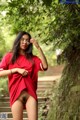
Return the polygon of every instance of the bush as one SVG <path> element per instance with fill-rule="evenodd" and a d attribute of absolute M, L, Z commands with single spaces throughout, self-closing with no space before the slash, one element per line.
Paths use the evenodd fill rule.
<path fill-rule="evenodd" d="M 0 78 L 0 97 L 3 96 L 8 96 L 8 81 L 7 77 L 3 77 L 5 78 Z"/>

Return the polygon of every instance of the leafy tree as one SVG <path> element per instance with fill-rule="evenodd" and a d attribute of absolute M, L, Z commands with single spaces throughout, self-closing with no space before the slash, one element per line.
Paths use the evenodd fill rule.
<path fill-rule="evenodd" d="M 62 56 L 63 60 L 66 60 L 66 64 L 62 74 L 61 81 L 59 85 L 58 92 L 56 93 L 57 97 L 53 97 L 53 101 L 52 108 L 49 113 L 48 119 L 51 120 L 79 120 L 80 118 L 80 69 L 79 71 L 80 63 L 80 44 L 79 46 L 80 42 L 80 5 L 73 4 L 75 5 L 69 4 L 71 5 L 57 5 L 54 13 L 55 17 L 55 19 L 52 23 L 52 26 L 50 26 L 50 33 L 51 33 L 50 38 L 54 37 L 54 42 L 55 40 L 56 45 L 63 46 L 64 48 L 64 50 Z M 51 27 L 55 26 L 53 30 Z"/>
<path fill-rule="evenodd" d="M 0 27 L 0 60 L 5 51 L 5 41 L 4 36 L 2 31 L 3 27 Z M 2 19 L 0 14 L 0 26 L 2 26 Z"/>
<path fill-rule="evenodd" d="M 45 3 L 45 0 L 41 1 L 33 0 L 27 1 L 29 0 L 19 0 L 21 1 L 15 0 L 11 0 L 13 1 L 7 1 L 7 3 L 5 6 L 7 12 L 6 19 L 6 23 L 11 24 L 11 26 L 10 27 L 13 33 L 17 33 L 20 29 L 29 31 L 32 35 L 38 39 L 40 39 L 41 42 L 46 44 L 47 46 L 51 45 L 50 49 L 54 49 L 57 47 L 59 47 L 63 49 L 62 58 L 63 61 L 67 61 L 65 63 L 65 67 L 62 74 L 61 81 L 59 85 L 58 91 L 56 94 L 55 103 L 54 100 L 54 96 L 53 99 L 52 107 L 51 109 L 48 116 L 48 120 L 79 120 L 80 118 L 80 68 L 80 42 L 80 5 L 74 4 L 65 5 L 61 4 L 58 4 L 57 0 L 52 1 L 50 0 L 50 2 L 47 0 Z"/>
<path fill-rule="evenodd" d="M 38 43 L 42 42 L 41 45 L 41 46 L 46 49 L 44 49 L 45 54 L 47 54 L 48 59 L 49 63 L 53 63 L 53 61 L 51 61 L 55 58 L 53 56 L 54 52 L 53 54 L 51 46 L 52 43 L 49 43 L 49 47 L 48 48 L 46 40 L 49 39 L 49 24 L 52 19 L 52 16 L 50 14 L 50 10 L 46 8 L 48 7 L 44 5 L 42 1 L 38 2 L 37 1 L 31 2 L 24 0 L 19 0 L 21 1 L 15 0 L 12 1 L 6 1 L 8 2 L 4 4 L 6 5 L 2 5 L 2 11 L 3 9 L 3 12 L 5 7 L 6 14 L 5 19 L 5 23 L 9 29 L 14 34 L 15 34 L 19 31 L 21 30 L 25 30 L 29 32 L 34 37 L 40 42 Z M 50 60 L 48 56 L 49 56 L 50 53 L 53 58 L 52 59 L 52 60 Z"/>

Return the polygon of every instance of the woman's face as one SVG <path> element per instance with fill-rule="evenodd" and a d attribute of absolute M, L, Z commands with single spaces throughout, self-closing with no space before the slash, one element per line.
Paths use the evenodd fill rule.
<path fill-rule="evenodd" d="M 20 50 L 24 50 L 22 51 L 26 50 L 26 49 L 29 45 L 30 43 L 29 36 L 25 34 L 26 35 L 23 35 L 20 41 Z"/>

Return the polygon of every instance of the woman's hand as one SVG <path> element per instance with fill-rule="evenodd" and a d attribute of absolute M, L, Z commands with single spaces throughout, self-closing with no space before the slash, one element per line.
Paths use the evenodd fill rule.
<path fill-rule="evenodd" d="M 24 69 L 18 68 L 12 68 L 14 69 L 4 70 L 0 71 L 0 77 L 4 76 L 15 73 L 17 72 L 23 76 L 26 76 L 28 73 L 28 71 Z"/>
<path fill-rule="evenodd" d="M 24 69 L 18 68 L 17 67 L 17 72 L 21 74 L 22 76 L 26 76 L 28 73 L 28 71 Z"/>
<path fill-rule="evenodd" d="M 30 38 L 30 43 L 34 44 L 37 49 L 40 48 L 40 47 L 37 41 L 36 40 L 32 38 L 31 40 Z"/>
<path fill-rule="evenodd" d="M 40 57 L 42 61 L 43 70 L 47 70 L 48 69 L 48 65 L 47 60 L 41 48 L 36 40 L 32 38 L 31 40 L 30 38 L 30 42 L 35 45 L 35 46 L 38 50 L 40 54 Z"/>

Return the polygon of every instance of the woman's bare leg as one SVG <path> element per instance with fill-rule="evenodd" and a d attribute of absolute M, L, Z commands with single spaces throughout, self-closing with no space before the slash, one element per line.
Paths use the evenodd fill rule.
<path fill-rule="evenodd" d="M 38 105 L 36 100 L 31 96 L 30 95 L 26 103 L 26 110 L 28 115 L 28 119 L 31 120 L 38 120 Z"/>
<path fill-rule="evenodd" d="M 13 120 L 23 120 L 23 105 L 21 101 L 19 100 L 17 100 L 17 102 L 16 100 L 12 106 L 11 111 L 12 109 Z"/>

